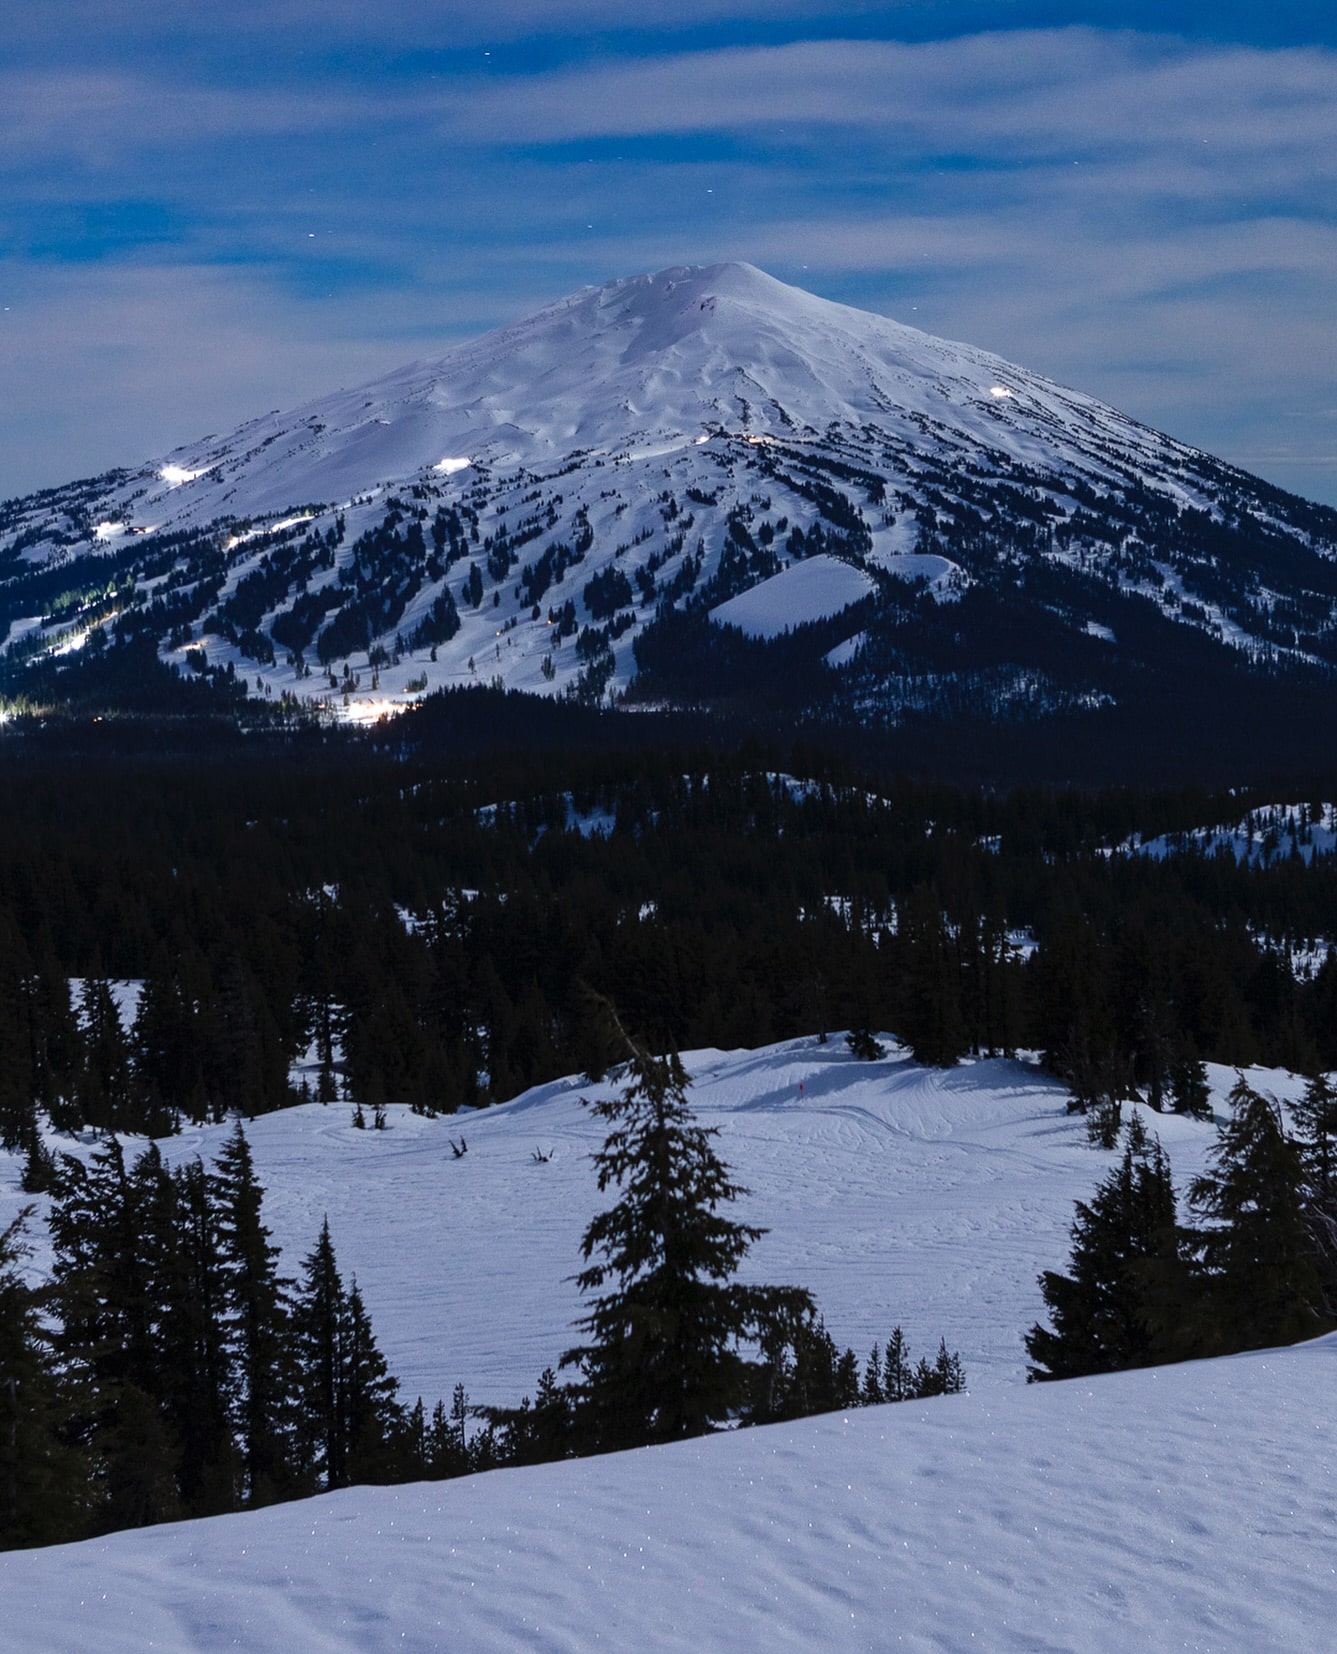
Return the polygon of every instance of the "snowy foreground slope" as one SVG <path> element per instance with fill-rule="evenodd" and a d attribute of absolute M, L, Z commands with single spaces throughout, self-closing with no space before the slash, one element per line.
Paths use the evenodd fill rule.
<path fill-rule="evenodd" d="M 751 1195 L 737 1215 L 771 1227 L 748 1261 L 755 1278 L 811 1287 L 838 1342 L 863 1354 L 899 1321 L 916 1353 L 931 1353 L 940 1334 L 962 1354 L 971 1393 L 600 1459 L 389 1490 L 355 1490 L 271 1510 L 0 1557 L 0 1644 L 31 1649 L 731 1648 L 1255 1649 L 1323 1647 L 1337 1602 L 1332 1539 L 1337 1342 L 1064 1385 L 1025 1387 L 1021 1333 L 1042 1313 L 1035 1273 L 1065 1263 L 1073 1199 L 1088 1195 L 1114 1158 L 1090 1147 L 1060 1088 L 1025 1064 L 989 1060 L 933 1072 L 894 1050 L 882 1063 L 857 1063 L 838 1038 L 689 1056 L 693 1105 Z M 327 1211 L 344 1274 L 356 1273 L 392 1370 L 429 1404 L 463 1380 L 475 1400 L 514 1401 L 571 1340 L 579 1233 L 600 1202 L 587 1156 L 601 1134 L 578 1100 L 592 1088 L 563 1080 L 481 1114 L 429 1121 L 392 1108 L 387 1132 L 355 1131 L 344 1106 L 312 1106 L 258 1119 L 248 1127 L 274 1232 L 294 1272 Z M 1147 1115 L 1169 1152 L 1180 1189 L 1204 1163 L 1215 1133 L 1201 1122 Z M 226 1127 L 184 1134 L 169 1154 L 214 1156 Z M 16 1161 L 0 1159 L 0 1220 L 22 1205 Z M 1291 1077 L 1258 1070 L 1251 1081 L 1286 1098 Z M 1210 1070 L 1218 1112 L 1234 1074 Z M 464 1134 L 469 1153 L 454 1161 L 447 1140 Z"/>
<path fill-rule="evenodd" d="M 1330 1646 L 1337 1589 L 1333 1550 L 1337 1336 L 1294 1349 L 1007 1392 L 903 1404 L 592 1460 L 386 1490 L 353 1490 L 263 1512 L 122 1534 L 106 1540 L 0 1557 L 0 1610 L 10 1646 L 50 1650 L 267 1650 L 606 1649 L 1217 1650 L 1312 1650 Z"/>

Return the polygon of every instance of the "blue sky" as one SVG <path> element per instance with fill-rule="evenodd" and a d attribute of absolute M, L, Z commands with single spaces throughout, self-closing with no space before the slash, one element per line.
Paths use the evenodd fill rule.
<path fill-rule="evenodd" d="M 184 0 L 163 18 L 120 0 L 47 0 L 7 18 L 0 91 L 0 498 L 142 457 L 441 349 L 582 285 L 670 264 L 740 257 L 816 292 L 999 351 L 1309 496 L 1337 503 L 1337 10 L 1330 3 L 1104 4 L 823 0 L 569 0 L 370 4 L 362 0 Z"/>

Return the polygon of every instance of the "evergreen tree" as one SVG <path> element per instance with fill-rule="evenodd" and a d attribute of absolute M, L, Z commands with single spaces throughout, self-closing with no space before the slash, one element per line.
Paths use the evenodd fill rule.
<path fill-rule="evenodd" d="M 78 1537 L 83 1524 L 86 1471 L 80 1453 L 65 1442 L 63 1435 L 65 1400 L 49 1337 L 44 1326 L 38 1295 L 25 1281 L 20 1267 L 29 1249 L 23 1230 L 32 1209 L 26 1208 L 0 1235 L 0 1548 L 45 1544 Z"/>
<path fill-rule="evenodd" d="M 958 947 L 945 919 L 936 890 L 921 886 L 907 899 L 897 940 L 897 951 L 902 963 L 901 999 L 899 1009 L 900 1029 L 918 1062 L 936 1066 L 954 1066 L 969 1046 L 962 1004 L 962 970 Z"/>
<path fill-rule="evenodd" d="M 245 1503 L 262 1505 L 299 1489 L 293 1466 L 293 1383 L 286 1288 L 276 1269 L 279 1252 L 262 1220 L 263 1190 L 256 1178 L 249 1144 L 240 1121 L 218 1157 L 210 1188 L 216 1216 L 222 1314 L 233 1375 L 231 1389 L 234 1423 L 239 1440 Z"/>
<path fill-rule="evenodd" d="M 341 1345 L 344 1295 L 326 1217 L 314 1251 L 306 1257 L 294 1305 L 293 1326 L 297 1361 L 303 1458 L 324 1490 L 347 1485 L 348 1477 L 344 1418 L 343 1365 Z"/>
<path fill-rule="evenodd" d="M 143 983 L 138 1012 L 129 1040 L 135 1072 L 149 1118 L 150 1129 L 160 1135 L 174 1128 L 182 1113 L 196 1122 L 205 1119 L 204 1090 L 194 1038 L 194 1015 L 183 988 L 181 974 L 165 956 L 157 959 Z"/>
<path fill-rule="evenodd" d="M 232 1357 L 223 1240 L 210 1179 L 198 1158 L 173 1173 L 172 1244 L 162 1260 L 161 1390 L 164 1413 L 180 1446 L 179 1489 L 183 1512 L 190 1516 L 212 1515 L 237 1508 L 240 1474 L 231 1421 L 238 1402 L 239 1375 Z"/>
<path fill-rule="evenodd" d="M 865 1367 L 860 1394 L 861 1404 L 866 1406 L 882 1404 L 886 1399 L 882 1383 L 882 1359 L 879 1345 L 874 1343 Z"/>
<path fill-rule="evenodd" d="M 907 1344 L 902 1329 L 896 1325 L 887 1342 L 883 1362 L 882 1387 L 883 1399 L 890 1403 L 911 1399 L 914 1394 L 914 1377 Z"/>
<path fill-rule="evenodd" d="M 1207 1273 L 1207 1307 L 1210 1317 L 1209 1350 L 1224 1352 L 1292 1343 L 1330 1329 L 1334 1317 L 1323 1286 L 1319 1244 L 1306 1212 L 1304 1170 L 1295 1145 L 1286 1136 L 1276 1103 L 1250 1087 L 1241 1074 L 1230 1096 L 1232 1115 L 1221 1127 L 1212 1168 L 1194 1181 L 1190 1191 L 1190 1204 L 1214 1222 L 1194 1237 Z"/>
<path fill-rule="evenodd" d="M 501 1463 L 519 1465 L 548 1462 L 569 1456 L 575 1450 L 572 1388 L 560 1383 L 554 1370 L 550 1366 L 541 1374 L 533 1401 L 526 1394 L 518 1408 L 484 1408 L 483 1412 L 495 1437 L 495 1449 Z M 459 1468 L 440 1473 L 449 1474 L 463 1473 Z"/>
<path fill-rule="evenodd" d="M 1078 1202 L 1073 1226 L 1069 1276 L 1045 1271 L 1039 1281 L 1053 1327 L 1035 1325 L 1025 1337 L 1032 1381 L 1072 1377 L 1147 1365 L 1171 1356 L 1159 1303 L 1182 1277 L 1171 1170 L 1158 1142 L 1149 1147 L 1137 1117 L 1125 1131 L 1125 1148 L 1119 1165 L 1098 1187 L 1090 1203 Z"/>
<path fill-rule="evenodd" d="M 397 1399 L 398 1383 L 389 1371 L 375 1338 L 355 1277 L 349 1288 L 344 1305 L 342 1333 L 342 1355 L 345 1374 L 343 1386 L 348 1476 L 351 1483 L 375 1483 L 395 1480 L 405 1449 L 405 1417 Z"/>
<path fill-rule="evenodd" d="M 1337 1219 L 1337 1089 L 1326 1075 L 1316 1074 L 1308 1079 L 1304 1096 L 1293 1108 L 1298 1130 L 1298 1145 L 1315 1207 Z"/>
<path fill-rule="evenodd" d="M 293 1312 L 304 1457 L 322 1488 L 331 1489 L 365 1481 L 390 1481 L 411 1464 L 409 1424 L 396 1400 L 397 1382 L 390 1376 L 355 1282 L 346 1292 L 340 1275 L 326 1218 L 314 1251 L 307 1257 Z"/>
<path fill-rule="evenodd" d="M 1170 1086 L 1174 1111 L 1204 1119 L 1211 1115 L 1210 1094 L 1205 1064 L 1189 1050 L 1180 1055 L 1173 1063 L 1170 1070 Z"/>
<path fill-rule="evenodd" d="M 949 1352 L 944 1339 L 940 1339 L 939 1347 L 934 1361 L 930 1363 L 927 1358 L 922 1358 L 916 1368 L 914 1389 L 916 1396 L 921 1398 L 962 1393 L 966 1387 L 963 1367 L 958 1352 Z"/>
<path fill-rule="evenodd" d="M 656 1059 L 623 1035 L 629 1080 L 619 1095 L 593 1104 L 593 1112 L 613 1128 L 595 1158 L 600 1191 L 617 1186 L 620 1199 L 589 1223 L 581 1244 L 587 1267 L 576 1277 L 582 1292 L 595 1295 L 588 1313 L 578 1324 L 589 1341 L 563 1354 L 562 1366 L 578 1366 L 582 1377 L 574 1389 L 578 1427 L 587 1446 L 607 1450 L 699 1434 L 728 1419 L 744 1403 L 752 1368 L 738 1347 L 783 1321 L 796 1321 L 813 1312 L 809 1295 L 801 1289 L 745 1286 L 732 1280 L 741 1260 L 763 1230 L 732 1221 L 720 1210 L 743 1194 L 711 1147 L 714 1131 L 696 1125 L 686 1099 L 688 1078 L 676 1054 Z"/>
<path fill-rule="evenodd" d="M 864 1061 L 876 1061 L 882 1059 L 886 1053 L 884 1047 L 865 1023 L 847 1033 L 846 1044 L 853 1056 Z"/>
<path fill-rule="evenodd" d="M 56 1348 L 72 1401 L 71 1439 L 88 1451 L 92 1524 L 99 1531 L 169 1519 L 179 1512 L 176 1490 L 177 1448 L 159 1411 L 161 1305 L 159 1267 L 164 1249 L 162 1184 L 166 1174 L 156 1150 L 151 1150 L 128 1172 L 118 1139 L 111 1137 L 86 1167 L 65 1155 L 48 1217 L 53 1247 L 53 1302 L 57 1317 Z"/>
<path fill-rule="evenodd" d="M 752 1381 L 750 1402 L 744 1414 L 745 1424 L 767 1423 L 870 1404 L 866 1393 L 867 1375 L 861 1385 L 857 1358 L 850 1348 L 841 1354 L 820 1316 L 806 1314 L 792 1327 L 780 1321 L 777 1334 L 763 1339 L 764 1363 Z"/>
<path fill-rule="evenodd" d="M 133 1106 L 130 1052 L 108 981 L 95 977 L 84 981 L 81 998 L 84 1056 L 78 1095 L 84 1121 L 99 1129 L 137 1130 L 141 1124 L 138 1110 Z"/>

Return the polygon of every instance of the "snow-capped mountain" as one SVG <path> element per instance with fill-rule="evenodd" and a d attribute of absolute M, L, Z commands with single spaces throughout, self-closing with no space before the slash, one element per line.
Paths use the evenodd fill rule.
<path fill-rule="evenodd" d="M 375 716 L 439 686 L 480 682 L 592 700 L 624 693 L 678 702 L 745 694 L 772 680 L 823 717 L 893 725 L 913 716 L 1015 721 L 1115 707 L 1186 647 L 1195 671 L 1284 673 L 1323 684 L 1337 665 L 1337 512 L 1301 501 L 997 356 L 809 295 L 742 263 L 664 271 L 587 289 L 439 358 L 185 446 L 148 463 L 0 506 L 0 614 L 10 694 L 82 665 L 82 655 L 137 640 L 188 677 L 228 681 L 276 704 L 329 707 L 337 716 Z"/>

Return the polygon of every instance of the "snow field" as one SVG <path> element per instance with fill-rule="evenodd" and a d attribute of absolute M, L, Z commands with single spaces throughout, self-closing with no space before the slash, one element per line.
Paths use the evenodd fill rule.
<path fill-rule="evenodd" d="M 823 552 L 811 558 L 793 564 L 711 610 L 711 619 L 719 623 L 736 626 L 749 636 L 771 639 L 804 624 L 838 615 L 876 589 L 871 578 L 861 570 Z"/>
<path fill-rule="evenodd" d="M 692 1105 L 749 1194 L 734 1214 L 771 1227 L 747 1260 L 750 1278 L 809 1286 L 835 1339 L 863 1356 L 899 1321 L 916 1355 L 932 1355 L 940 1334 L 963 1356 L 970 1394 L 715 1436 L 661 1449 L 391 1489 L 356 1489 L 254 1513 L 128 1532 L 77 1545 L 0 1555 L 0 1645 L 31 1651 L 279 1650 L 894 1649 L 945 1651 L 1307 1650 L 1330 1646 L 1337 1591 L 1332 1413 L 1337 1406 L 1337 1337 L 1291 1349 L 1058 1385 L 1025 1386 L 1022 1333 L 1042 1312 L 1035 1274 L 1066 1265 L 1073 1199 L 1087 1197 L 1115 1158 L 1091 1147 L 1061 1088 L 1024 1062 L 976 1061 L 949 1071 L 923 1070 L 896 1047 L 879 1063 L 856 1062 L 837 1035 L 746 1051 L 689 1053 Z M 312 1105 L 259 1118 L 247 1127 L 285 1269 L 294 1274 L 328 1213 L 344 1278 L 355 1274 L 405 1399 L 446 1397 L 463 1380 L 475 1401 L 514 1402 L 573 1339 L 579 1236 L 601 1198 L 588 1159 L 602 1132 L 578 1100 L 595 1089 L 567 1078 L 480 1113 L 428 1120 L 392 1106 L 388 1131 L 355 1130 L 347 1105 Z M 1215 1135 L 1210 1124 L 1147 1113 L 1183 1186 L 1205 1163 Z M 230 1127 L 205 1127 L 164 1144 L 168 1157 L 215 1156 Z M 18 1157 L 0 1157 L 0 1222 L 24 1205 Z M 1292 1076 L 1252 1070 L 1250 1082 L 1288 1099 L 1301 1089 Z M 1235 1074 L 1210 1068 L 1218 1113 Z"/>
<path fill-rule="evenodd" d="M 983 1060 L 945 1071 L 924 1069 L 893 1045 L 880 1063 L 857 1062 L 836 1033 L 825 1046 L 810 1037 L 754 1051 L 687 1053 L 691 1104 L 703 1125 L 718 1127 L 717 1150 L 749 1193 L 732 1215 L 769 1229 L 744 1261 L 747 1279 L 809 1288 L 836 1343 L 863 1358 L 900 1323 L 916 1357 L 934 1354 L 940 1337 L 961 1354 L 970 1390 L 984 1395 L 1025 1378 L 1024 1332 L 1043 1314 L 1037 1275 L 1066 1265 L 1074 1200 L 1088 1197 L 1115 1158 L 1088 1145 L 1084 1120 L 1067 1114 L 1064 1089 L 1025 1063 Z M 573 1283 L 583 1228 L 613 1197 L 599 1195 L 590 1159 L 604 1132 L 579 1101 L 601 1090 L 567 1077 L 487 1110 L 428 1120 L 391 1105 L 387 1131 L 356 1130 L 347 1104 L 313 1104 L 260 1117 L 246 1125 L 284 1272 L 297 1276 L 327 1214 L 341 1270 L 360 1285 L 381 1346 L 409 1404 L 421 1395 L 428 1408 L 462 1382 L 475 1403 L 514 1404 L 571 1343 L 583 1302 Z M 1148 1126 L 1166 1146 L 1180 1191 L 1203 1166 L 1216 1134 L 1208 1123 L 1146 1113 Z M 161 1145 L 170 1162 L 199 1155 L 212 1164 L 231 1125 L 191 1128 Z M 0 1222 L 32 1199 L 19 1192 L 20 1162 L 8 1157 L 0 1184 Z M 1211 1072 L 1218 1110 L 1235 1076 L 1221 1068 Z M 448 1145 L 464 1136 L 469 1152 L 457 1160 Z M 1254 1076 L 1264 1088 L 1277 1089 L 1278 1075 Z"/>

